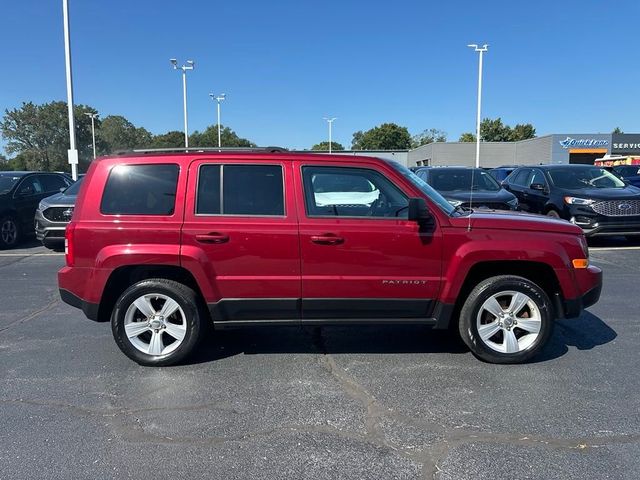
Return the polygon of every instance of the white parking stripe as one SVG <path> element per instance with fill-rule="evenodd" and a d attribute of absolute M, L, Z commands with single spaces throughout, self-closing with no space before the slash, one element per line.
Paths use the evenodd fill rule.
<path fill-rule="evenodd" d="M 609 251 L 628 250 L 640 250 L 640 246 L 628 246 L 626 247 L 589 247 L 589 251 Z"/>
<path fill-rule="evenodd" d="M 0 257 L 29 257 L 50 256 L 61 256 L 65 254 L 63 253 L 41 253 L 37 254 L 21 253 L 0 253 Z"/>

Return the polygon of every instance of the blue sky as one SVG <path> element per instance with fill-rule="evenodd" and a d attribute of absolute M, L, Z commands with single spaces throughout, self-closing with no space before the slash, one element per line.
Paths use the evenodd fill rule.
<path fill-rule="evenodd" d="M 223 105 L 222 122 L 258 144 L 305 148 L 326 139 L 327 128 L 322 116 L 336 116 L 333 139 L 349 146 L 353 131 L 365 130 L 386 121 L 407 126 L 412 134 L 427 128 L 440 128 L 454 141 L 462 132 L 474 130 L 476 101 L 477 55 L 465 46 L 469 43 L 490 43 L 485 60 L 483 117 L 502 117 L 506 123 L 532 122 L 540 134 L 609 132 L 618 125 L 626 132 L 640 132 L 640 63 L 638 59 L 640 1 L 562 1 L 510 2 L 431 1 L 252 1 L 70 0 L 75 101 L 95 106 L 102 115 L 119 114 L 155 133 L 182 129 L 181 79 L 179 73 L 170 69 L 169 58 L 196 60 L 196 69 L 188 75 L 190 131 L 215 123 L 215 109 L 208 92 L 226 92 L 229 98 Z M 5 68 L 0 78 L 0 109 L 18 107 L 24 101 L 44 102 L 66 99 L 61 0 L 3 1 L 0 32 Z"/>

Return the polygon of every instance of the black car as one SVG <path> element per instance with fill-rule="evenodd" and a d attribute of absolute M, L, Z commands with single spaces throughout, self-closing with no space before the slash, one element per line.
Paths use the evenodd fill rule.
<path fill-rule="evenodd" d="M 0 248 L 10 248 L 18 244 L 24 236 L 34 234 L 34 216 L 39 203 L 42 199 L 68 187 L 73 182 L 60 173 L 36 172 L 21 172 L 0 172 Z"/>
<path fill-rule="evenodd" d="M 502 185 L 517 196 L 522 210 L 564 219 L 582 227 L 586 236 L 615 235 L 640 235 L 640 188 L 629 185 L 615 175 L 601 167 L 586 165 L 542 165 L 533 167 L 522 167 L 513 172 Z"/>
<path fill-rule="evenodd" d="M 485 169 L 466 167 L 430 167 L 417 170 L 416 174 L 448 200 L 451 204 L 455 206 L 504 210 L 517 210 L 519 205 L 516 197 L 501 187 L 499 183 Z"/>

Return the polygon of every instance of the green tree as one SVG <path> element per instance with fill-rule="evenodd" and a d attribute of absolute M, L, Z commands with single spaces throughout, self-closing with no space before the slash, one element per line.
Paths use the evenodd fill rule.
<path fill-rule="evenodd" d="M 493 119 L 486 118 L 482 120 L 480 127 L 481 140 L 487 142 L 502 142 L 511 141 L 512 135 L 512 129 L 507 125 L 503 124 L 501 118 Z"/>
<path fill-rule="evenodd" d="M 191 134 L 189 138 L 189 145 L 195 147 L 218 147 L 218 133 L 217 125 L 211 125 L 202 132 L 196 131 Z M 239 137 L 233 130 L 221 124 L 221 147 L 256 147 L 256 144 L 247 139 Z"/>
<path fill-rule="evenodd" d="M 179 131 L 169 131 L 168 133 L 153 136 L 151 141 L 150 148 L 184 148 L 184 133 Z"/>
<path fill-rule="evenodd" d="M 518 124 L 511 130 L 511 141 L 517 141 L 529 139 L 536 137 L 536 130 L 532 124 Z"/>
<path fill-rule="evenodd" d="M 358 131 L 353 134 L 352 149 L 357 150 L 394 150 L 409 149 L 411 146 L 411 137 L 406 127 L 401 127 L 394 123 L 384 123 L 365 132 Z"/>
<path fill-rule="evenodd" d="M 612 134 L 622 134 L 624 133 L 621 129 L 620 127 L 615 127 L 615 128 L 612 132 Z"/>
<path fill-rule="evenodd" d="M 446 142 L 447 138 L 446 132 L 433 128 L 427 129 L 420 133 L 413 136 L 411 142 L 411 147 L 415 148 L 432 143 L 437 142 Z"/>
<path fill-rule="evenodd" d="M 5 149 L 7 153 L 17 155 L 24 164 L 25 168 L 37 170 L 68 170 L 67 152 L 69 145 L 69 139 L 67 107 L 65 102 L 53 102 L 40 105 L 24 102 L 20 108 L 5 111 L 4 116 L 0 124 L 0 131 L 7 142 Z M 84 113 L 97 113 L 95 109 L 84 105 L 75 105 L 74 112 L 76 123 L 76 140 L 80 161 L 84 163 L 89 162 L 92 156 L 91 145 L 92 141 L 90 120 Z"/>
<path fill-rule="evenodd" d="M 96 126 L 96 139 L 98 151 L 103 154 L 107 154 L 122 150 L 129 150 L 137 148 L 141 148 L 150 147 L 152 140 L 152 135 L 145 129 L 141 127 L 137 127 L 124 117 L 117 115 L 110 115 L 101 120 Z"/>
<path fill-rule="evenodd" d="M 317 151 L 328 151 L 329 149 L 329 143 L 328 141 L 324 141 L 319 143 L 312 146 L 310 150 Z M 343 151 L 345 147 L 341 144 L 337 142 L 332 141 L 331 143 L 331 147 L 332 151 Z"/>
<path fill-rule="evenodd" d="M 473 133 L 467 132 L 466 132 L 460 135 L 458 142 L 476 142 L 476 137 Z"/>

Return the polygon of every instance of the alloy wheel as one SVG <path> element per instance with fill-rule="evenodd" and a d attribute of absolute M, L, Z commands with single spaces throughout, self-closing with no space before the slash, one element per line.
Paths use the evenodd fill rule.
<path fill-rule="evenodd" d="M 527 295 L 521 292 L 509 290 L 499 292 L 488 298 L 479 309 L 476 319 L 476 325 L 480 339 L 486 346 L 497 352 L 511 354 L 524 351 L 532 346 L 540 334 L 542 326 L 542 318 L 540 310 L 534 301 Z"/>
<path fill-rule="evenodd" d="M 150 293 L 141 296 L 131 303 L 125 314 L 124 329 L 129 342 L 138 350 L 143 353 L 155 356 L 166 355 L 176 350 L 182 344 L 187 332 L 187 323 L 185 313 L 177 302 L 167 295 L 158 293 Z"/>

